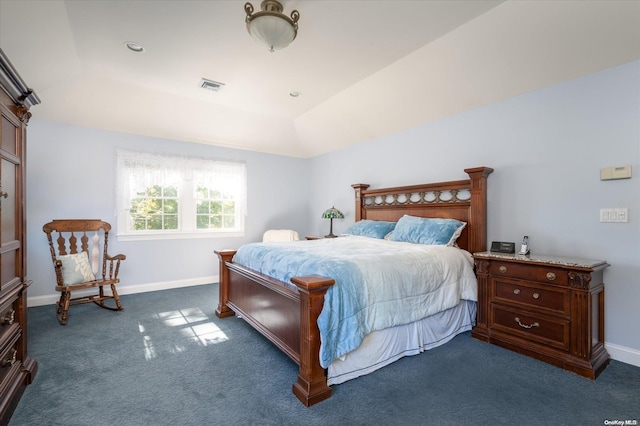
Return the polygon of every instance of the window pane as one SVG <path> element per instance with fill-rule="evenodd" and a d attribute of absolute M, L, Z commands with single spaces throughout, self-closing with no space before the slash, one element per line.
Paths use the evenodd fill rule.
<path fill-rule="evenodd" d="M 173 186 L 169 186 L 171 187 L 164 187 L 163 190 L 163 196 L 166 197 L 176 197 L 178 196 L 178 192 L 177 187 Z"/>
<path fill-rule="evenodd" d="M 162 229 L 162 217 L 161 215 L 153 214 L 155 215 L 151 215 L 147 221 L 146 228 L 148 230 L 158 230 Z"/>
<path fill-rule="evenodd" d="M 117 151 L 118 166 L 118 234 L 126 235 L 128 231 L 156 231 L 169 230 L 189 233 L 197 229 L 208 229 L 227 232 L 244 232 L 244 210 L 246 203 L 246 165 L 239 163 L 122 151 Z"/>
<path fill-rule="evenodd" d="M 197 218 L 197 229 L 209 229 L 210 227 L 209 220 L 209 216 L 202 215 L 198 215 Z"/>
<path fill-rule="evenodd" d="M 154 197 L 157 196 L 161 195 L 161 188 L 159 185 L 155 185 L 155 186 L 148 188 L 147 189 L 145 193 L 146 195 Z"/>
<path fill-rule="evenodd" d="M 204 198 L 208 198 L 209 192 L 208 188 L 202 186 L 198 186 L 198 187 L 196 190 L 196 198 L 202 199 Z"/>
<path fill-rule="evenodd" d="M 210 203 L 208 202 L 202 202 L 202 201 L 197 203 L 197 214 L 208 214 L 209 212 L 209 207 Z"/>
<path fill-rule="evenodd" d="M 178 229 L 178 216 L 176 215 L 165 215 L 164 218 L 164 224 L 163 229 L 168 230 L 174 230 Z"/>
<path fill-rule="evenodd" d="M 144 219 L 138 218 L 134 220 L 133 227 L 134 230 L 142 230 L 146 229 L 146 222 Z"/>
<path fill-rule="evenodd" d="M 225 215 L 224 217 L 223 215 L 224 224 L 224 228 L 234 228 L 235 224 L 235 217 L 233 216 Z"/>
<path fill-rule="evenodd" d="M 196 219 L 198 229 L 235 229 L 236 223 L 236 204 L 234 195 L 227 192 L 214 189 L 208 189 L 203 185 L 199 185 L 198 189 L 196 192 L 198 197 L 202 197 L 196 203 L 197 218 Z"/>
<path fill-rule="evenodd" d="M 174 199 L 165 199 L 163 203 L 163 212 L 166 214 L 176 214 L 178 211 L 178 201 Z"/>
<path fill-rule="evenodd" d="M 223 203 L 223 210 L 225 214 L 234 214 L 235 212 L 235 203 L 227 201 Z"/>
<path fill-rule="evenodd" d="M 144 194 L 142 196 L 132 199 L 131 206 L 129 213 L 133 223 L 133 230 L 149 230 L 178 229 L 178 218 L 177 216 L 179 204 L 176 198 L 177 194 L 177 186 L 171 186 L 164 187 L 159 185 L 152 185 L 143 191 L 139 191 L 138 194 Z M 170 194 L 174 196 L 169 198 Z"/>

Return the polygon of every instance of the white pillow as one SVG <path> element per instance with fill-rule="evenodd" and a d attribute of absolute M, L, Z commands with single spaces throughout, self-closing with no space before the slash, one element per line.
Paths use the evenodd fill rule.
<path fill-rule="evenodd" d="M 88 256 L 86 252 L 59 256 L 58 258 L 62 263 L 62 272 L 63 280 L 65 285 L 73 285 L 95 280 L 95 276 L 88 261 Z"/>

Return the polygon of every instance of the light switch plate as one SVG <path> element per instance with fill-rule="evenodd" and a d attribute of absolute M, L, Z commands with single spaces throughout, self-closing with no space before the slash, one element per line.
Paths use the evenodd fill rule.
<path fill-rule="evenodd" d="M 628 208 L 604 208 L 600 210 L 600 222 L 605 223 L 628 223 Z"/>

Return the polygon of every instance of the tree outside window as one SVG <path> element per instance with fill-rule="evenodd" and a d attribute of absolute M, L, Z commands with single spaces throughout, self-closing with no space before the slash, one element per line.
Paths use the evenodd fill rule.
<path fill-rule="evenodd" d="M 235 204 L 233 194 L 223 193 L 217 190 L 212 190 L 206 187 L 199 186 L 196 191 L 197 208 L 196 219 L 198 229 L 214 229 L 227 228 L 231 229 L 235 228 Z"/>
<path fill-rule="evenodd" d="M 178 209 L 179 203 L 177 187 L 173 186 L 167 187 L 162 187 L 157 184 L 143 192 L 139 192 L 137 197 L 132 200 L 130 214 L 133 225 L 133 229 L 138 231 L 145 230 L 178 230 Z"/>
<path fill-rule="evenodd" d="M 118 237 L 136 239 L 152 237 L 157 238 L 197 237 L 221 235 L 228 236 L 241 236 L 244 232 L 244 221 L 246 201 L 246 166 L 242 163 L 227 162 L 122 151 L 118 151 Z"/>

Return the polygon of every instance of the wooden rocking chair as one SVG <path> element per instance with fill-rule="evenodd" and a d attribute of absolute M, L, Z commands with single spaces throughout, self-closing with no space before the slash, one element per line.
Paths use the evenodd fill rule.
<path fill-rule="evenodd" d="M 113 256 L 108 255 L 108 236 L 112 225 L 99 219 L 88 220 L 84 219 L 70 219 L 68 220 L 55 220 L 44 225 L 43 230 L 46 234 L 48 240 L 57 282 L 55 289 L 62 293 L 57 304 L 57 316 L 60 323 L 66 325 L 70 305 L 81 304 L 92 302 L 103 308 L 116 311 L 123 309 L 115 286 L 119 282 L 118 275 L 120 262 L 126 259 L 126 255 L 120 254 Z M 71 298 L 71 291 L 87 290 L 98 286 L 98 294 L 86 294 L 86 291 L 79 297 Z M 103 286 L 110 286 L 111 294 L 105 294 Z M 105 304 L 107 299 L 113 299 L 113 303 Z"/>

